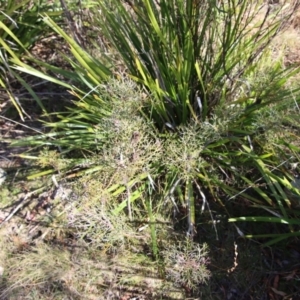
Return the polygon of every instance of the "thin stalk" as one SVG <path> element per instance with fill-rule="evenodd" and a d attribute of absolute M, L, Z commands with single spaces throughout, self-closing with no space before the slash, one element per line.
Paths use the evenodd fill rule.
<path fill-rule="evenodd" d="M 159 253 L 158 247 L 156 229 L 156 222 L 153 212 L 151 196 L 148 202 L 147 200 L 147 207 L 150 223 L 151 238 L 152 244 L 152 253 L 155 260 L 159 259 L 158 258 L 158 251 Z"/>
<path fill-rule="evenodd" d="M 195 233 L 195 207 L 194 200 L 192 183 L 191 179 L 188 179 L 186 183 L 186 202 L 188 213 L 188 225 L 187 236 L 191 238 L 192 239 Z"/>

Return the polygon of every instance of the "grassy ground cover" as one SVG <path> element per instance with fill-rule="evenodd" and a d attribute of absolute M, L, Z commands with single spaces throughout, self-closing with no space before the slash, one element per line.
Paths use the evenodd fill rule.
<path fill-rule="evenodd" d="M 300 298 L 299 281 L 299 211 L 300 203 L 299 180 L 299 58 L 299 1 L 281 1 L 274 3 L 259 1 L 184 1 L 160 0 L 123 1 L 113 0 L 108 3 L 100 1 L 79 1 L 79 7 L 68 1 L 41 1 L 37 7 L 25 1 L 12 9 L 12 2 L 7 1 L 0 24 L 6 36 L 1 39 L 1 84 L 3 92 L 1 119 L 1 204 L 0 299 L 169 299 L 296 299 Z M 18 24 L 41 30 L 34 38 L 21 39 L 19 31 L 10 31 Z M 15 85 L 9 84 L 8 75 L 15 79 Z M 24 22 L 28 12 L 31 20 Z"/>

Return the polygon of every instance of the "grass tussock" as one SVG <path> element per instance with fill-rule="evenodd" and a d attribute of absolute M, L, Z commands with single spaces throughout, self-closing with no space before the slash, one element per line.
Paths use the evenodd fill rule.
<path fill-rule="evenodd" d="M 10 54 L 9 64 L 15 75 L 27 73 L 66 88 L 74 101 L 62 111 L 48 114 L 36 93 L 29 91 L 48 117 L 39 133 L 13 142 L 12 147 L 25 146 L 31 149 L 20 157 L 31 161 L 30 166 L 35 169 L 26 177 L 36 182 L 16 198 L 10 197 L 16 188 L 13 172 L 9 172 L 1 196 L 1 256 L 0 299 L 129 299 L 134 296 L 149 299 L 185 299 L 189 297 L 208 299 L 242 299 L 252 296 L 271 295 L 298 296 L 296 269 L 291 255 L 287 258 L 281 253 L 300 253 L 294 245 L 299 245 L 299 184 L 297 174 L 299 170 L 299 107 L 300 91 L 296 81 L 299 76 L 297 49 L 299 0 L 269 5 L 262 1 L 176 1 L 140 1 L 138 6 L 129 1 L 112 0 L 108 6 L 101 1 L 87 5 L 87 11 L 81 10 L 79 15 L 63 6 L 72 35 L 50 14 L 41 16 L 39 22 L 62 38 L 70 51 L 61 67 L 34 58 L 26 49 L 26 64 L 8 48 L 7 42 L 0 42 Z M 92 33 L 89 29 L 83 39 L 84 28 L 89 22 L 96 33 L 98 45 L 86 46 Z M 21 118 L 25 118 L 20 105 L 16 105 Z M 6 35 L 16 38 L 5 28 Z M 275 264 L 282 260 L 281 269 Z M 279 279 L 284 287 L 278 285 Z"/>

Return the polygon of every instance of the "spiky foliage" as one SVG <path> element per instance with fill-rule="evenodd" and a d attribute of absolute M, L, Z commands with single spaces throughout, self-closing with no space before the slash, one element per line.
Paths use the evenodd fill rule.
<path fill-rule="evenodd" d="M 282 98 L 274 97 L 273 93 L 278 77 L 282 78 L 286 75 L 276 73 L 276 78 L 270 78 L 267 84 L 261 83 L 261 88 L 250 86 L 248 92 L 242 92 L 243 87 L 247 82 L 247 77 L 255 70 L 260 57 L 263 52 L 280 30 L 284 29 L 291 15 L 299 5 L 296 0 L 291 10 L 283 12 L 279 9 L 272 12 L 270 7 L 260 1 L 238 1 L 234 0 L 224 1 L 171 1 L 167 0 L 157 1 L 140 1 L 136 3 L 129 1 L 124 2 L 116 0 L 109 5 L 100 4 L 104 17 L 99 20 L 101 28 L 105 28 L 104 33 L 118 51 L 128 69 L 130 75 L 145 86 L 155 96 L 151 106 L 151 116 L 161 129 L 167 123 L 175 127 L 182 124 L 186 124 L 192 118 L 197 122 L 207 119 L 215 106 L 221 103 L 228 105 L 233 101 L 241 105 L 248 105 L 254 102 L 268 104 Z"/>
<path fill-rule="evenodd" d="M 41 36 L 45 36 L 50 30 L 42 20 L 40 14 L 46 12 L 57 20 L 61 14 L 58 7 L 53 3 L 47 3 L 47 1 L 37 1 L 33 2 L 29 0 L 14 1 L 12 0 L 1 1 L 0 22 L 0 87 L 4 89 L 8 96 L 17 110 L 22 120 L 24 120 L 24 114 L 26 114 L 19 99 L 14 94 L 11 84 L 13 80 L 17 81 L 27 89 L 29 93 L 33 96 L 45 113 L 45 108 L 40 100 L 34 93 L 31 88 L 11 67 L 10 59 L 13 59 L 22 65 L 21 57 L 28 53 L 28 50 L 32 48 Z"/>
<path fill-rule="evenodd" d="M 56 130 L 49 134 L 28 139 L 26 143 L 59 147 L 63 153 L 78 150 L 76 154 L 91 152 L 93 159 L 84 157 L 70 165 L 84 167 L 84 173 L 99 172 L 108 169 L 103 159 L 95 160 L 95 154 L 105 157 L 107 153 L 113 154 L 110 177 L 122 167 L 124 171 L 117 183 L 107 187 L 107 192 L 120 196 L 120 203 L 114 211 L 115 215 L 126 208 L 132 219 L 132 204 L 136 204 L 137 214 L 141 208 L 136 200 L 148 193 L 155 191 L 160 204 L 167 199 L 179 211 L 178 205 L 186 208 L 188 224 L 186 230 L 189 236 L 194 236 L 196 221 L 196 200 L 209 208 L 209 198 L 215 199 L 226 208 L 224 199 L 237 199 L 241 195 L 254 206 L 263 206 L 266 198 L 258 198 L 245 193 L 263 176 L 264 184 L 271 185 L 263 169 L 256 171 L 261 161 L 273 170 L 282 164 L 282 158 L 279 154 L 278 132 L 272 131 L 271 118 L 267 123 L 260 117 L 273 106 L 282 111 L 281 102 L 290 105 L 291 94 L 298 101 L 300 88 L 287 89 L 285 85 L 288 79 L 300 70 L 296 68 L 282 68 L 280 63 L 274 63 L 263 70 L 266 51 L 273 38 L 286 26 L 292 13 L 299 5 L 299 1 L 295 1 L 288 11 L 285 6 L 271 11 L 269 6 L 258 1 L 175 1 L 163 0 L 158 2 L 147 0 L 136 3 L 113 0 L 106 6 L 100 1 L 99 27 L 111 45 L 112 51 L 121 57 L 129 76 L 148 91 L 148 98 L 136 100 L 134 108 L 127 111 L 127 107 L 132 107 L 132 101 L 122 101 L 126 92 L 111 93 L 108 77 L 112 75 L 112 63 L 108 64 L 109 58 L 104 55 L 97 60 L 82 49 L 60 28 L 47 16 L 43 20 L 67 41 L 76 60 L 72 62 L 75 74 L 45 64 L 41 64 L 50 70 L 55 71 L 81 84 L 78 88 L 52 78 L 27 66 L 21 65 L 18 69 L 58 83 L 71 89 L 74 96 L 80 99 L 68 113 L 60 116 L 60 122 L 46 124 Z M 142 151 L 143 162 L 134 157 L 136 148 Z M 276 143 L 266 143 L 266 136 L 275 135 Z M 267 205 L 272 206 L 283 202 L 279 201 L 267 201 Z M 145 203 L 141 210 L 148 212 L 150 205 Z M 152 156 L 155 148 L 159 150 L 160 155 Z M 286 211 L 285 206 L 279 206 L 282 212 Z M 283 171 L 276 176 L 284 176 Z"/>

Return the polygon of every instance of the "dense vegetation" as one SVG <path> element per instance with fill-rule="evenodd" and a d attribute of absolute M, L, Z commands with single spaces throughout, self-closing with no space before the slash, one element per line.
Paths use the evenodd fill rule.
<path fill-rule="evenodd" d="M 147 299 L 184 299 L 191 297 L 208 299 L 299 299 L 299 267 L 294 264 L 300 256 L 299 229 L 300 186 L 297 174 L 299 159 L 299 61 L 288 56 L 292 43 L 280 43 L 297 25 L 300 1 L 280 1 L 274 4 L 263 1 L 197 1 L 193 0 L 81 1 L 76 5 L 71 1 L 16 1 L 3 0 L 0 12 L 0 96 L 3 144 L 21 159 L 19 166 L 6 150 L 4 160 L 11 163 L 2 167 L 1 193 L 1 270 L 0 299 L 128 299 L 138 295 Z M 5 129 L 12 125 L 21 135 L 10 137 Z"/>

